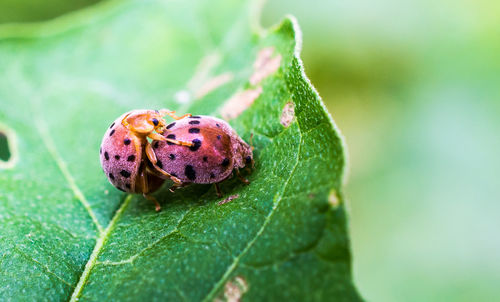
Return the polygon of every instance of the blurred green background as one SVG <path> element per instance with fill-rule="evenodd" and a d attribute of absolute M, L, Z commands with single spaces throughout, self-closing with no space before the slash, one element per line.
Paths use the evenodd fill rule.
<path fill-rule="evenodd" d="M 356 1 L 326 0 L 300 1 L 270 0 L 264 11 L 265 24 L 270 24 L 284 13 L 293 13 L 303 27 L 303 56 L 306 72 L 318 89 L 346 139 L 350 157 L 350 170 L 346 190 L 350 211 L 350 231 L 352 242 L 354 279 L 363 297 L 369 301 L 499 301 L 500 271 L 500 103 L 500 1 L 398 1 L 394 0 Z"/>
<path fill-rule="evenodd" d="M 319 91 L 347 141 L 350 160 L 346 192 L 350 214 L 350 232 L 352 240 L 354 279 L 363 297 L 369 301 L 498 301 L 500 278 L 500 107 L 500 1 L 477 0 L 405 1 L 388 0 L 360 1 L 324 0 L 270 0 L 263 6 L 262 25 L 268 26 L 278 22 L 285 13 L 297 16 L 303 30 L 303 58 L 307 74 Z M 93 4 L 96 0 L 67 0 L 26 1 L 0 0 L 0 23 L 37 21 L 51 18 L 69 11 Z"/>

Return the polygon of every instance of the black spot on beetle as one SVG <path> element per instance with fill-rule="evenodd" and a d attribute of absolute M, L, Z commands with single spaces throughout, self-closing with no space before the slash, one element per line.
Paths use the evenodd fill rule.
<path fill-rule="evenodd" d="M 112 129 L 110 128 L 114 128 L 112 127 L 116 124 L 115 123 L 114 121 L 110 126 L 109 128 Z"/>
<path fill-rule="evenodd" d="M 175 154 L 169 154 L 169 158 L 172 160 L 175 160 L 176 157 Z"/>
<path fill-rule="evenodd" d="M 154 126 L 158 126 L 159 122 L 158 119 L 154 118 L 153 117 L 152 122 L 154 125 Z"/>
<path fill-rule="evenodd" d="M 193 141 L 192 139 L 193 146 L 192 146 L 188 148 L 192 151 L 197 151 L 201 146 L 202 142 L 198 139 L 194 139 Z"/>
<path fill-rule="evenodd" d="M 131 185 L 128 183 L 124 186 L 128 189 L 131 189 Z"/>
<path fill-rule="evenodd" d="M 176 122 L 174 122 L 170 123 L 170 124 L 166 126 L 166 129 L 169 129 L 173 127 L 174 125 L 175 127 Z"/>
<path fill-rule="evenodd" d="M 203 159 L 204 162 L 207 162 L 208 161 L 208 157 L 206 156 L 204 156 Z"/>
<path fill-rule="evenodd" d="M 216 125 L 219 129 L 220 127 L 220 126 L 217 122 Z"/>
<path fill-rule="evenodd" d="M 131 173 L 125 170 L 121 170 L 120 174 L 124 177 L 127 178 L 129 178 L 131 175 Z"/>
<path fill-rule="evenodd" d="M 196 119 L 201 119 L 201 117 L 199 116 L 192 116 L 189 118 Z"/>
<path fill-rule="evenodd" d="M 215 177 L 214 173 L 210 173 L 210 177 L 211 179 L 215 178 Z"/>
<path fill-rule="evenodd" d="M 128 155 L 127 161 L 131 162 L 135 161 L 135 157 L 136 159 L 135 155 L 130 155 L 129 157 Z"/>
<path fill-rule="evenodd" d="M 221 135 L 217 135 L 217 139 L 220 140 L 221 139 Z"/>
<path fill-rule="evenodd" d="M 250 164 L 252 161 L 252 160 L 251 156 L 247 156 L 245 159 L 246 164 Z"/>
<path fill-rule="evenodd" d="M 115 159 L 118 160 L 120 160 L 120 156 L 119 155 L 115 155 Z"/>
<path fill-rule="evenodd" d="M 128 138 L 126 138 L 125 140 L 124 138 L 124 143 L 125 145 L 129 145 L 131 142 L 132 141 Z"/>
<path fill-rule="evenodd" d="M 159 147 L 159 141 L 157 141 L 153 144 L 153 148 L 156 149 Z"/>
<path fill-rule="evenodd" d="M 161 170 L 163 167 L 163 163 L 159 160 L 158 159 L 156 164 Z"/>
<path fill-rule="evenodd" d="M 198 128 L 190 128 L 188 132 L 191 133 L 199 133 L 200 131 L 200 129 Z"/>
<path fill-rule="evenodd" d="M 109 155 L 106 151 L 104 154 L 105 159 L 108 160 L 109 160 Z"/>
<path fill-rule="evenodd" d="M 224 158 L 224 159 L 221 164 L 221 165 L 225 167 L 229 165 L 230 162 L 228 158 Z"/>
<path fill-rule="evenodd" d="M 115 129 L 111 130 L 111 131 L 109 135 L 110 136 L 111 136 L 115 133 Z"/>
<path fill-rule="evenodd" d="M 200 121 L 196 120 L 192 120 L 194 121 L 190 121 L 189 124 L 193 125 L 200 124 Z"/>
<path fill-rule="evenodd" d="M 113 180 L 115 179 L 114 175 L 111 173 L 109 173 L 109 178 Z"/>
<path fill-rule="evenodd" d="M 194 181 L 196 178 L 196 172 L 193 167 L 194 166 L 188 165 L 185 166 L 185 170 L 184 172 L 186 176 L 189 180 Z"/>
<path fill-rule="evenodd" d="M 166 136 L 168 137 L 167 138 L 175 140 L 176 139 L 176 135 L 174 134 L 170 134 Z M 173 145 L 175 144 L 171 142 L 167 142 L 168 145 Z"/>

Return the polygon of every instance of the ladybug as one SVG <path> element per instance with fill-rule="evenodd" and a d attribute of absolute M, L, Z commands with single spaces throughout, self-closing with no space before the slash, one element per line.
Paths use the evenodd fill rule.
<path fill-rule="evenodd" d="M 164 179 L 156 175 L 159 173 L 151 173 L 147 160 L 155 162 L 155 155 L 147 138 L 153 139 L 157 141 L 167 141 L 172 144 L 192 146 L 192 143 L 178 141 L 174 139 L 166 138 L 161 135 L 166 129 L 166 123 L 162 116 L 168 115 L 177 120 L 179 120 L 192 115 L 188 114 L 181 117 L 174 116 L 174 111 L 164 109 L 159 111 L 155 110 L 135 110 L 125 113 L 114 121 L 106 132 L 101 143 L 100 154 L 100 160 L 103 170 L 111 184 L 120 190 L 126 192 L 143 194 L 144 197 L 154 202 L 156 206 L 156 211 L 160 211 L 160 206 L 156 199 L 148 194 L 157 190 L 164 183 Z M 165 172 L 162 176 L 171 176 Z"/>
<path fill-rule="evenodd" d="M 253 148 L 242 140 L 229 124 L 222 120 L 211 116 L 191 116 L 184 119 L 176 121 L 165 127 L 170 131 L 163 133 L 164 138 L 188 142 L 192 142 L 191 146 L 175 144 L 167 140 L 155 140 L 152 144 L 156 158 L 155 169 L 164 175 L 169 174 L 174 182 L 171 191 L 192 183 L 203 184 L 215 184 L 216 190 L 219 197 L 223 196 L 217 184 L 228 178 L 232 175 L 233 170 L 244 183 L 250 183 L 239 174 L 239 169 L 249 166 L 253 166 Z"/>

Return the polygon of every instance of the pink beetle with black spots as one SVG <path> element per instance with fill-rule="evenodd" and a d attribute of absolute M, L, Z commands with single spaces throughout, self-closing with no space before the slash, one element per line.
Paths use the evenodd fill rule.
<path fill-rule="evenodd" d="M 166 126 L 167 131 L 163 133 L 163 138 L 187 142 L 191 142 L 191 146 L 175 144 L 167 140 L 155 140 L 152 144 L 156 159 L 155 168 L 164 175 L 170 175 L 175 184 L 171 190 L 193 183 L 202 184 L 215 184 L 218 196 L 222 196 L 217 184 L 231 176 L 234 170 L 244 183 L 250 183 L 239 174 L 239 169 L 249 166 L 253 166 L 253 148 L 241 139 L 228 123 L 220 119 L 209 116 L 191 116 L 176 121 Z"/>
<path fill-rule="evenodd" d="M 161 135 L 165 130 L 166 123 L 162 116 L 168 115 L 177 120 L 191 115 L 189 114 L 179 117 L 175 116 L 173 111 L 164 109 L 159 111 L 153 110 L 135 110 L 125 113 L 114 121 L 106 132 L 101 143 L 100 154 L 100 160 L 102 168 L 111 184 L 122 191 L 132 193 L 139 193 L 156 204 L 156 210 L 160 211 L 160 206 L 156 199 L 148 194 L 157 190 L 164 182 L 164 178 L 159 177 L 157 171 L 153 172 L 149 167 L 149 162 L 156 162 L 155 155 L 147 138 L 156 140 L 167 141 L 172 144 L 176 144 L 188 146 L 192 146 L 192 143 L 187 143 L 168 138 Z"/>

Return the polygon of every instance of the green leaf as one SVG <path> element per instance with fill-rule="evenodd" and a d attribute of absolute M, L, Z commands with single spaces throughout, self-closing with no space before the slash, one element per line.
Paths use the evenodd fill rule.
<path fill-rule="evenodd" d="M 29 22 L 47 20 L 56 17 L 73 10 L 87 6 L 99 1 L 100 0 L 74 0 L 70 1 L 62 0 L 46 0 L 42 1 L 34 0 L 25 0 L 21 1 L 13 0 L 2 0 L 0 4 L 0 23 L 15 22 Z"/>
<path fill-rule="evenodd" d="M 253 25 L 255 6 L 233 1 L 218 0 L 189 3 L 182 1 L 161 1 L 109 2 L 39 25 L 5 25 L 0 28 L 0 122 L 8 138 L 11 161 L 0 172 L 0 298 L 32 301 L 41 297 L 50 300 L 171 300 L 207 301 L 240 298 L 244 300 L 331 300 L 356 301 L 360 299 L 352 283 L 345 210 L 341 190 L 345 162 L 342 141 L 319 97 L 305 76 L 299 56 L 301 37 L 296 21 L 290 16 L 275 28 L 264 30 Z M 164 108 L 176 109 L 178 113 L 208 114 L 225 117 L 246 141 L 254 140 L 256 165 L 247 187 L 234 178 L 221 185 L 224 194 L 234 199 L 223 204 L 210 185 L 194 185 L 170 194 L 165 187 L 156 194 L 162 205 L 162 212 L 156 213 L 152 204 L 140 196 L 126 195 L 110 185 L 101 171 L 98 156 L 102 135 L 112 121 L 123 112 L 137 108 Z"/>

